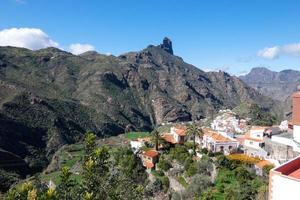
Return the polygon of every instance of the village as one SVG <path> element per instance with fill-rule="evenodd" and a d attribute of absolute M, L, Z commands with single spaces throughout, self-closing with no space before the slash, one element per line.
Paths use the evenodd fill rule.
<path fill-rule="evenodd" d="M 166 152 L 181 145 L 188 147 L 188 152 L 193 155 L 194 160 L 200 159 L 208 152 L 212 154 L 223 154 L 230 159 L 251 160 L 249 169 L 259 176 L 264 176 L 266 172 L 269 173 L 269 186 L 268 199 L 282 199 L 284 194 L 287 197 L 295 197 L 300 184 L 300 89 L 298 86 L 298 91 L 293 95 L 292 118 L 290 121 L 282 121 L 280 125 L 268 126 L 249 126 L 246 122 L 250 119 L 239 119 L 233 111 L 229 110 L 220 110 L 218 116 L 213 119 L 209 126 L 202 126 L 201 122 L 191 122 L 187 123 L 167 124 L 163 130 L 158 129 L 153 132 L 152 137 L 142 137 L 130 141 L 131 150 L 140 158 L 150 177 L 155 170 L 160 170 L 163 166 L 158 164 L 160 159 L 166 159 Z M 149 145 L 151 140 L 154 145 Z"/>

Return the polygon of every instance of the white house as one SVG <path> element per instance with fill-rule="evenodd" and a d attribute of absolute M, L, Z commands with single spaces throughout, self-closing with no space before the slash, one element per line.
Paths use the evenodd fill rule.
<path fill-rule="evenodd" d="M 245 134 L 244 146 L 254 148 L 262 148 L 264 145 L 264 133 L 267 127 L 263 127 L 253 126 L 248 133 Z"/>
<path fill-rule="evenodd" d="M 203 134 L 202 147 L 207 149 L 213 152 L 223 152 L 226 154 L 228 154 L 236 150 L 239 146 L 239 142 L 233 138 L 227 136 L 220 133 L 214 131 L 210 129 L 203 129 L 204 135 Z"/>
<path fill-rule="evenodd" d="M 188 127 L 180 125 L 182 126 L 178 126 L 172 127 L 170 129 L 170 133 L 167 133 L 163 134 L 162 138 L 166 140 L 168 142 L 174 144 L 183 144 L 186 140 L 186 132 L 187 128 Z"/>

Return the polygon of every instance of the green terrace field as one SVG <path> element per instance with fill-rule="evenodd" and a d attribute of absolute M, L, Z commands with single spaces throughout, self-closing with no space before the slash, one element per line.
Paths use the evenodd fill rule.
<path fill-rule="evenodd" d="M 127 132 L 129 133 L 125 133 L 125 138 L 128 139 L 132 140 L 140 138 L 143 138 L 151 136 L 152 135 L 148 132 Z"/>
<path fill-rule="evenodd" d="M 81 180 L 81 176 L 76 174 L 82 170 L 77 165 L 83 160 L 84 150 L 83 144 L 76 144 L 68 146 L 67 146 L 59 150 L 58 154 L 58 166 L 56 167 L 60 168 L 64 166 L 66 166 L 70 167 L 71 171 L 73 171 L 72 178 L 75 180 Z M 47 172 L 40 175 L 40 179 L 45 182 L 47 182 L 51 180 L 57 185 L 60 181 L 59 177 L 60 173 L 59 168 L 57 171 Z"/>

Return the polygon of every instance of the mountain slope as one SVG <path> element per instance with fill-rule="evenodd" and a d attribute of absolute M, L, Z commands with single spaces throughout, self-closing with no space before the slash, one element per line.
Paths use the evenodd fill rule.
<path fill-rule="evenodd" d="M 250 73 L 244 76 L 239 77 L 244 81 L 250 86 L 256 89 L 260 92 L 266 96 L 268 96 L 281 101 L 285 101 L 289 98 L 292 93 L 296 91 L 297 86 L 300 85 L 300 71 L 292 70 L 284 70 L 279 72 L 275 72 L 270 70 L 266 68 L 261 67 L 259 68 L 253 68 Z"/>
<path fill-rule="evenodd" d="M 234 108 L 242 102 L 256 103 L 268 110 L 273 109 L 276 104 L 269 98 L 263 96 L 240 80 L 224 72 L 213 72 L 207 73 L 183 61 L 180 57 L 173 55 L 172 43 L 169 39 L 165 38 L 162 44 L 157 46 L 151 45 L 139 52 L 129 52 L 118 57 L 102 55 L 95 52 L 87 52 L 78 56 L 53 48 L 49 48 L 33 51 L 27 49 L 10 47 L 0 47 L 0 140 L 0 148 L 23 159 L 33 171 L 37 171 L 45 167 L 53 154 L 60 146 L 80 140 L 86 131 L 91 130 L 101 136 L 119 134 L 127 130 L 150 130 L 156 125 L 164 122 L 183 121 L 203 118 L 211 112 L 226 108 Z"/>

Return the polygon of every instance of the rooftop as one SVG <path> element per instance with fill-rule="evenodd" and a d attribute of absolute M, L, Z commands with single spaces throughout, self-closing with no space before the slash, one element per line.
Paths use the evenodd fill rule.
<path fill-rule="evenodd" d="M 269 128 L 271 127 L 263 126 L 252 126 L 250 130 L 264 130 L 268 128 Z"/>
<path fill-rule="evenodd" d="M 153 168 L 154 166 L 154 164 L 150 162 L 146 162 L 148 161 L 144 162 L 144 166 L 147 168 Z"/>
<path fill-rule="evenodd" d="M 162 136 L 162 140 L 163 139 L 170 143 L 175 144 L 177 143 L 174 138 L 172 134 L 168 133 L 166 133 Z"/>
<path fill-rule="evenodd" d="M 232 142 L 237 140 L 231 139 L 228 137 L 226 137 L 210 129 L 203 129 L 204 135 L 208 137 L 211 137 L 214 141 L 219 142 Z"/>
<path fill-rule="evenodd" d="M 297 157 L 289 161 L 274 169 L 274 171 L 279 172 L 284 175 L 297 179 L 300 181 L 300 156 Z"/>
<path fill-rule="evenodd" d="M 184 126 L 176 126 L 175 128 L 174 126 L 174 131 L 177 135 L 181 136 L 185 136 L 186 134 L 186 129 L 188 129 Z"/>
<path fill-rule="evenodd" d="M 158 151 L 154 150 L 147 150 L 149 151 L 145 151 L 143 155 L 149 157 L 153 158 L 154 157 L 158 156 L 159 155 Z"/>

